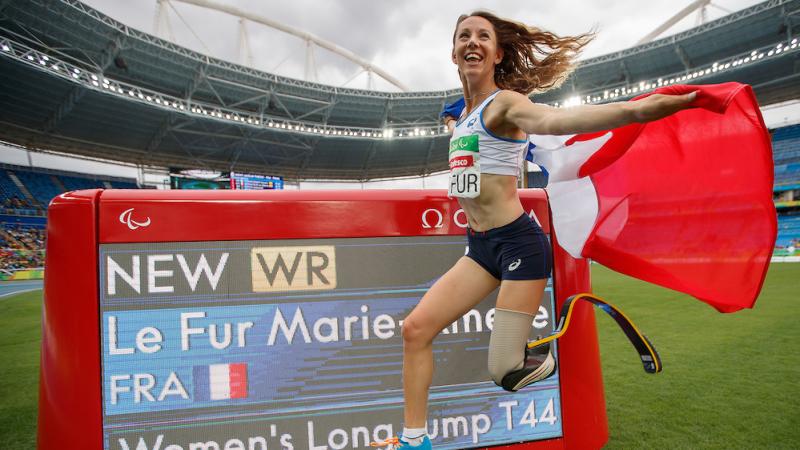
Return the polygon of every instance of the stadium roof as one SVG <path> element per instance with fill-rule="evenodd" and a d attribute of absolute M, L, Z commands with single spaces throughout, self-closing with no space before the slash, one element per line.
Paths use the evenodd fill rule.
<path fill-rule="evenodd" d="M 427 174 L 446 169 L 447 135 L 437 120 L 444 103 L 460 97 L 460 90 L 395 93 L 343 88 L 277 76 L 200 54 L 128 27 L 76 0 L 32 0 L 0 3 L 0 139 L 33 148 L 47 149 L 141 165 L 254 172 L 291 178 L 366 179 Z M 753 85 L 762 105 L 799 97 L 800 87 L 800 53 L 796 30 L 800 29 L 800 0 L 771 0 L 676 35 L 585 61 L 562 88 L 535 96 L 535 101 L 561 105 L 626 99 L 661 85 L 676 83 L 714 83 L 735 80 Z"/>

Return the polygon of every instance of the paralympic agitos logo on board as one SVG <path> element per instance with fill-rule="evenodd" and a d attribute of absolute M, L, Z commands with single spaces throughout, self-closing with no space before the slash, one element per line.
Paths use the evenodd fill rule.
<path fill-rule="evenodd" d="M 132 218 L 134 208 L 130 208 L 121 213 L 119 217 L 119 221 L 124 224 L 128 226 L 129 229 L 134 230 L 143 227 L 149 226 L 151 222 L 149 216 L 143 221 L 137 221 Z"/>

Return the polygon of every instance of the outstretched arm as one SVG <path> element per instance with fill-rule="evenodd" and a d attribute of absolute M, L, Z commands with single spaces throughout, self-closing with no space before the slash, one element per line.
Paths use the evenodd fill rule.
<path fill-rule="evenodd" d="M 672 95 L 654 94 L 637 101 L 611 103 L 599 105 L 584 105 L 567 108 L 555 108 L 547 105 L 532 103 L 528 97 L 512 91 L 504 91 L 494 100 L 498 108 L 497 112 L 505 121 L 514 125 L 528 134 L 551 135 L 558 135 L 584 133 L 606 130 L 637 122 L 647 122 L 663 118 L 688 107 L 696 96 L 695 92 L 683 95 Z"/>

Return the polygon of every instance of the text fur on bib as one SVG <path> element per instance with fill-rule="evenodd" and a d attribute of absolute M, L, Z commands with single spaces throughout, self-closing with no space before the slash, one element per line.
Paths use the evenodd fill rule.
<path fill-rule="evenodd" d="M 450 139 L 449 160 L 450 174 L 448 188 L 448 197 L 474 198 L 480 195 L 480 174 L 479 135 L 472 134 Z"/>

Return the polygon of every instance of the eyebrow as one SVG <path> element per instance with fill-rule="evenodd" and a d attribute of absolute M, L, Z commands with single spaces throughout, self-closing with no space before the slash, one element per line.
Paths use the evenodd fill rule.
<path fill-rule="evenodd" d="M 471 28 L 467 27 L 464 27 L 458 32 L 459 34 L 465 31 L 471 31 Z M 489 28 L 481 27 L 476 30 L 478 31 L 484 31 L 489 32 L 490 30 Z"/>

